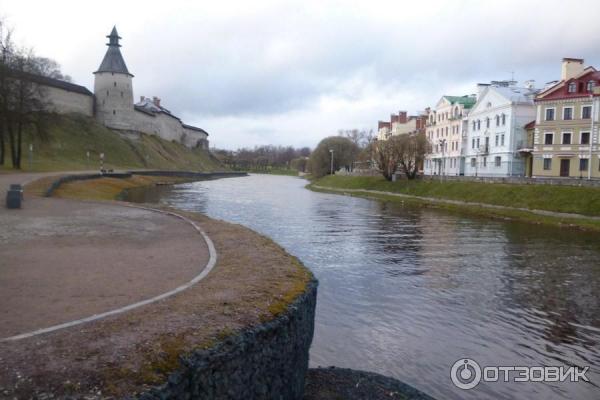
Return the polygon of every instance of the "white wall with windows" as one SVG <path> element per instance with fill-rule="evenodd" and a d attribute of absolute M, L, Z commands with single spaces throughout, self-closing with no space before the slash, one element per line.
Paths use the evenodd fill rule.
<path fill-rule="evenodd" d="M 531 88 L 520 88 L 508 83 L 503 83 L 499 85 L 492 84 L 483 90 L 477 102 L 469 114 L 466 130 L 465 157 L 465 176 L 523 176 L 525 172 L 525 160 L 520 155 L 518 150 L 527 146 L 527 134 L 524 127 L 527 123 L 535 119 L 536 110 L 533 101 L 536 91 Z"/>

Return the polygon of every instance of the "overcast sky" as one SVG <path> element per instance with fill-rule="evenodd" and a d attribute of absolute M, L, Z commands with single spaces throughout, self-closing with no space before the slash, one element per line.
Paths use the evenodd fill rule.
<path fill-rule="evenodd" d="M 37 54 L 57 60 L 74 81 L 93 90 L 93 75 L 106 51 L 106 36 L 115 24 L 122 39 L 122 52 L 129 69 L 134 75 L 134 97 L 159 95 L 163 104 L 187 123 L 202 127 L 210 133 L 211 146 L 223 148 L 272 144 L 315 147 L 319 140 L 342 129 L 376 129 L 377 119 L 389 119 L 389 114 L 401 110 L 415 113 L 436 103 L 442 94 L 459 95 L 475 93 L 475 83 L 511 78 L 511 72 L 518 81 L 535 79 L 538 86 L 559 78 L 561 57 L 585 58 L 586 64 L 600 67 L 600 54 L 598 50 L 600 1 L 392 1 L 231 1 L 111 1 L 58 1 L 0 0 L 0 13 L 14 29 L 16 39 L 20 44 L 34 48 Z"/>

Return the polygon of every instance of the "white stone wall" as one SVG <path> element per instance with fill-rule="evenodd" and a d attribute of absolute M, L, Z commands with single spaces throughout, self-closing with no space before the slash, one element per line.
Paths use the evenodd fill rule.
<path fill-rule="evenodd" d="M 99 72 L 95 74 L 95 82 L 94 91 L 96 98 L 96 118 L 106 126 L 114 129 L 131 130 L 135 117 L 134 113 L 133 102 L 132 76 L 125 74 L 106 72 Z"/>
<path fill-rule="evenodd" d="M 59 113 L 77 113 L 92 117 L 93 115 L 93 96 L 69 91 L 63 89 L 47 86 L 43 86 L 42 91 L 46 101 L 48 102 L 49 111 Z"/>
<path fill-rule="evenodd" d="M 182 142 L 186 146 L 190 148 L 201 147 L 208 150 L 208 135 L 202 132 L 197 131 L 192 129 L 189 129 L 184 127 L 183 130 L 184 133 Z"/>

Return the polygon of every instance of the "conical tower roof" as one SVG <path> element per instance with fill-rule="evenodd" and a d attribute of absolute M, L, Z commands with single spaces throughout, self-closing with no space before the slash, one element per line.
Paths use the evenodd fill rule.
<path fill-rule="evenodd" d="M 121 47 L 119 43 L 120 36 L 118 34 L 115 25 L 110 33 L 111 34 L 105 37 L 109 38 L 109 43 L 107 43 L 108 49 L 98 69 L 95 73 L 104 72 L 119 73 L 126 74 L 133 76 L 128 70 L 119 48 Z"/>

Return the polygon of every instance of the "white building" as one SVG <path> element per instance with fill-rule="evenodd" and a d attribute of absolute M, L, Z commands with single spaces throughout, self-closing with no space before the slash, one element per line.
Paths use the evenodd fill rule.
<path fill-rule="evenodd" d="M 524 126 L 535 118 L 534 96 L 537 92 L 530 83 L 523 87 L 515 87 L 515 82 L 503 81 L 497 81 L 490 84 L 479 84 L 478 100 L 469 113 L 464 146 L 465 167 L 464 174 L 468 176 L 525 176 L 525 160 L 519 155 L 518 150 L 526 146 L 527 136 Z"/>
<path fill-rule="evenodd" d="M 426 128 L 426 137 L 428 138 L 431 148 L 431 152 L 426 156 L 424 170 L 424 175 L 463 175 L 464 171 L 464 158 L 461 153 L 463 137 L 463 133 L 466 127 L 466 117 L 476 101 L 475 96 L 443 96 L 438 102 L 435 108 L 429 111 Z"/>

